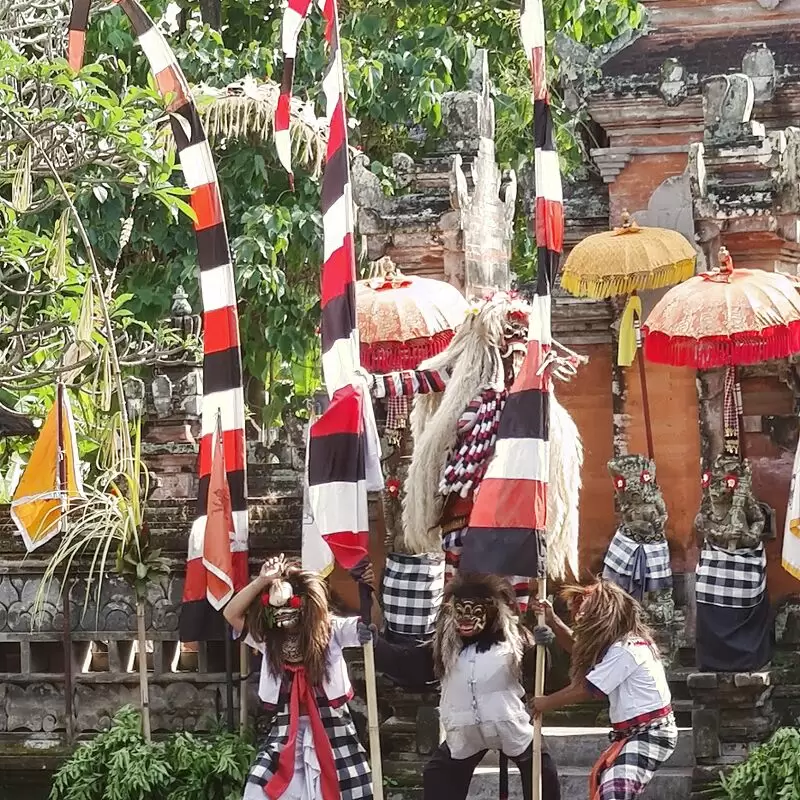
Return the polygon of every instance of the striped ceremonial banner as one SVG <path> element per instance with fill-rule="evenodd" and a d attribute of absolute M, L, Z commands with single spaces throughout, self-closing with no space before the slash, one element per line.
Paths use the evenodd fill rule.
<path fill-rule="evenodd" d="M 205 529 L 215 430 L 219 419 L 223 439 L 225 471 L 229 490 L 235 532 L 231 544 L 234 591 L 238 591 L 248 582 L 248 524 L 245 443 L 245 413 L 235 281 L 224 215 L 213 157 L 185 77 L 163 35 L 137 0 L 121 0 L 118 4 L 127 15 L 139 43 L 147 58 L 167 110 L 186 184 L 191 191 L 190 202 L 197 219 L 194 224 L 197 245 L 203 313 L 203 390 L 197 511 L 189 539 L 186 577 L 180 621 L 180 634 L 183 642 L 222 637 L 224 629 L 221 615 L 207 602 L 207 571 L 203 563 Z M 82 66 L 90 5 L 90 0 L 76 0 L 72 8 L 68 37 L 68 63 L 76 70 Z"/>
<path fill-rule="evenodd" d="M 282 47 L 284 58 L 284 65 L 279 99 L 275 114 L 274 127 L 274 135 L 277 154 L 280 162 L 288 174 L 291 187 L 294 186 L 290 129 L 292 91 L 298 38 L 304 22 L 311 8 L 312 0 L 289 0 L 282 19 Z"/>
<path fill-rule="evenodd" d="M 549 464 L 549 407 L 551 380 L 546 364 L 551 346 L 551 289 L 556 277 L 563 245 L 564 220 L 559 162 L 554 140 L 553 124 L 545 73 L 545 29 L 541 0 L 524 0 L 520 17 L 522 40 L 531 64 L 534 104 L 536 210 L 536 230 L 538 265 L 536 289 L 531 305 L 527 354 L 521 370 L 510 391 L 499 425 L 495 452 L 479 488 L 464 539 L 460 570 L 505 575 L 544 577 L 546 548 L 545 534 Z"/>
<path fill-rule="evenodd" d="M 329 62 L 323 77 L 323 87 L 329 131 L 321 194 L 323 230 L 323 261 L 321 281 L 321 311 L 322 369 L 331 404 L 323 415 L 310 426 L 308 469 L 309 496 L 313 523 L 305 529 L 323 538 L 341 567 L 358 572 L 368 561 L 368 543 L 367 491 L 382 489 L 383 481 L 380 466 L 378 437 L 371 400 L 367 395 L 364 381 L 357 377 L 360 360 L 355 298 L 356 274 L 343 67 L 339 38 L 338 15 L 335 0 L 316 0 L 325 20 L 325 35 L 330 51 Z M 310 6 L 303 0 L 290 0 L 283 17 L 284 52 L 288 55 L 296 52 L 297 35 Z M 294 60 L 284 65 L 282 92 L 285 108 L 289 108 Z M 281 120 L 280 127 L 276 116 L 276 147 L 286 149 L 277 139 L 281 127 L 288 130 L 288 117 Z M 304 542 L 304 552 L 317 552 L 312 543 Z"/>

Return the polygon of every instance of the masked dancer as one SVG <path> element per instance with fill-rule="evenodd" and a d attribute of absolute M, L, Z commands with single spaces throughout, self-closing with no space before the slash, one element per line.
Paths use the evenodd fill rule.
<path fill-rule="evenodd" d="M 526 353 L 530 306 L 515 294 L 500 292 L 473 305 L 446 350 L 423 363 L 417 370 L 367 376 L 375 398 L 415 397 L 411 418 L 414 449 L 403 500 L 403 532 L 406 545 L 412 553 L 425 553 L 443 549 L 446 557 L 446 580 L 451 580 L 458 570 L 463 542 L 476 492 L 494 451 L 495 440 L 508 391 L 518 374 Z M 565 578 L 567 564 L 577 577 L 578 508 L 583 450 L 576 424 L 551 392 L 550 403 L 550 467 L 547 516 L 547 566 L 550 577 Z M 575 374 L 575 359 L 554 358 L 548 367 L 555 377 L 567 380 Z M 528 600 L 528 577 L 511 577 L 523 612 Z"/>
<path fill-rule="evenodd" d="M 265 744 L 248 776 L 242 800 L 356 800 L 373 797 L 369 762 L 346 706 L 353 693 L 342 649 L 360 646 L 356 618 L 339 618 L 330 613 L 326 587 L 318 575 L 289 565 L 282 555 L 266 561 L 258 577 L 232 598 L 223 615 L 235 630 L 246 635 L 245 642 L 262 653 L 259 695 L 265 706 L 276 714 Z"/>
<path fill-rule="evenodd" d="M 441 682 L 440 717 L 446 738 L 425 768 L 423 778 L 423 800 L 465 800 L 475 768 L 489 750 L 497 750 L 516 763 L 520 771 L 524 797 L 528 800 L 532 797 L 532 748 L 533 728 L 525 700 L 523 677 L 534 675 L 535 643 L 548 645 L 554 636 L 548 628 L 537 628 L 533 637 L 519 621 L 519 610 L 513 587 L 501 577 L 460 574 L 447 584 L 438 616 L 433 640 L 417 647 L 390 644 L 377 634 L 374 627 L 359 626 L 359 632 L 362 642 L 374 639 L 376 668 L 405 686 L 421 686 L 435 679 Z M 548 752 L 542 754 L 542 800 L 561 800 L 556 765 Z"/>
<path fill-rule="evenodd" d="M 611 727 L 611 744 L 594 765 L 590 780 L 590 800 L 633 800 L 641 795 L 657 770 L 671 755 L 677 744 L 678 733 L 671 706 L 671 697 L 664 669 L 651 632 L 643 621 L 643 610 L 639 603 L 614 583 L 602 580 L 585 587 L 568 587 L 563 592 L 575 622 L 572 630 L 553 613 L 549 605 L 537 603 L 537 607 L 543 606 L 556 639 L 571 655 L 571 684 L 563 690 L 533 700 L 534 713 L 541 714 L 598 697 L 609 699 Z"/>

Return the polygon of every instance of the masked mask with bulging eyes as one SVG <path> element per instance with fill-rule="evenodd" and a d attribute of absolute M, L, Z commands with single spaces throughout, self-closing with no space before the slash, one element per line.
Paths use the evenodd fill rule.
<path fill-rule="evenodd" d="M 454 613 L 459 635 L 464 639 L 469 639 L 480 635 L 486 627 L 487 619 L 487 607 L 485 602 L 465 599 L 463 600 L 456 600 L 454 604 Z"/>
<path fill-rule="evenodd" d="M 288 580 L 277 580 L 271 585 L 270 590 L 262 595 L 261 601 L 272 624 L 276 627 L 289 631 L 296 629 L 300 624 L 302 604 L 302 597 L 295 593 L 295 589 Z"/>

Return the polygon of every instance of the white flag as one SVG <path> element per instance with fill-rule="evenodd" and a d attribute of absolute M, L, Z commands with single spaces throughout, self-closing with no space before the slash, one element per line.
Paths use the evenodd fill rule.
<path fill-rule="evenodd" d="M 315 521 L 310 501 L 310 496 L 308 482 L 308 469 L 310 428 L 315 419 L 311 418 L 307 430 L 306 455 L 303 489 L 303 512 L 301 562 L 303 569 L 319 573 L 324 578 L 330 574 L 334 566 L 334 557 L 329 545 L 325 542 Z"/>
<path fill-rule="evenodd" d="M 794 461 L 784 533 L 782 556 L 782 564 L 785 569 L 796 578 L 800 580 L 800 444 L 798 448 Z"/>

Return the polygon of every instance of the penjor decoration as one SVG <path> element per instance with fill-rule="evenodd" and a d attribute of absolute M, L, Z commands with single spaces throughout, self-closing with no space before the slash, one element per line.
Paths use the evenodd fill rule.
<path fill-rule="evenodd" d="M 139 44 L 147 57 L 159 91 L 165 103 L 185 180 L 191 192 L 190 203 L 196 217 L 195 226 L 203 312 L 203 390 L 197 513 L 189 540 L 186 576 L 180 622 L 180 634 L 183 642 L 222 637 L 222 619 L 207 599 L 209 576 L 203 556 L 215 430 L 219 419 L 224 451 L 225 477 L 229 489 L 234 529 L 230 544 L 233 589 L 238 590 L 246 584 L 248 575 L 248 525 L 244 423 L 245 417 L 237 305 L 234 275 L 222 203 L 212 153 L 185 77 L 169 45 L 138 0 L 120 0 L 119 5 L 128 17 Z M 68 63 L 76 70 L 82 67 L 91 0 L 76 0 L 72 7 L 68 37 Z"/>
<path fill-rule="evenodd" d="M 331 403 L 322 416 L 310 426 L 307 475 L 310 518 L 303 530 L 321 539 L 330 549 L 334 558 L 360 582 L 361 616 L 368 621 L 371 613 L 371 588 L 365 577 L 369 573 L 367 491 L 384 488 L 379 459 L 380 447 L 372 405 L 366 393 L 363 378 L 359 377 L 359 339 L 356 321 L 356 275 L 344 81 L 336 0 L 317 0 L 325 22 L 325 36 L 329 49 L 329 63 L 322 81 L 328 127 L 328 139 L 321 195 L 323 234 L 323 263 L 321 281 L 321 342 L 323 374 Z M 286 59 L 281 99 L 275 125 L 279 154 L 291 173 L 290 148 L 286 138 L 297 37 L 312 3 L 299 0 L 291 0 L 283 16 L 283 43 Z M 370 744 L 374 796 L 381 800 L 382 786 L 377 700 L 372 648 L 370 643 L 364 647 Z M 304 540 L 304 553 L 311 550 Z"/>

